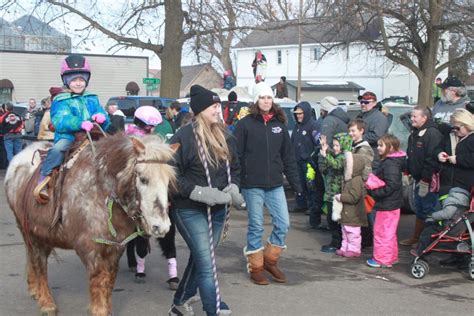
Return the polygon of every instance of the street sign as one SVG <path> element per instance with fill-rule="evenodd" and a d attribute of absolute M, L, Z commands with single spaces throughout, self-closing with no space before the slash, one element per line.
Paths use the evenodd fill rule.
<path fill-rule="evenodd" d="M 149 91 L 153 90 L 157 90 L 159 85 L 160 84 L 147 84 L 146 86 L 146 90 L 150 90 Z"/>
<path fill-rule="evenodd" d="M 160 78 L 143 78 L 143 84 L 160 84 Z"/>

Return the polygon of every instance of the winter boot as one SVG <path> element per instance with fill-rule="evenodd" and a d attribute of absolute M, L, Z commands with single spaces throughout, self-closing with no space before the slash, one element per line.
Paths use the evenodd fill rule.
<path fill-rule="evenodd" d="M 51 180 L 51 176 L 41 176 L 41 174 L 39 180 L 38 178 L 38 183 L 33 192 L 36 201 L 40 204 L 45 204 L 49 202 L 48 185 L 49 181 Z"/>
<path fill-rule="evenodd" d="M 400 241 L 400 245 L 407 246 L 411 246 L 415 244 L 419 241 L 419 238 L 424 228 L 424 221 L 420 219 L 417 218 L 416 220 L 414 233 L 412 238 L 411 236 L 411 238 Z"/>
<path fill-rule="evenodd" d="M 280 255 L 284 248 L 267 243 L 264 250 L 264 269 L 271 274 L 273 279 L 278 282 L 282 283 L 286 283 L 286 277 L 284 273 L 278 268 L 277 263 L 279 259 Z"/>
<path fill-rule="evenodd" d="M 268 279 L 264 274 L 264 257 L 263 248 L 258 249 L 253 251 L 247 251 L 247 247 L 244 247 L 244 256 L 246 256 L 247 262 L 247 269 L 250 274 L 250 278 L 253 283 L 260 285 L 268 285 L 269 283 Z"/>

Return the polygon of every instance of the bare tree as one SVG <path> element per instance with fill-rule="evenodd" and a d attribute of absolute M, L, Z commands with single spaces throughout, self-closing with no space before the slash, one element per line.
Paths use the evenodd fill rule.
<path fill-rule="evenodd" d="M 395 63 L 407 67 L 416 75 L 419 81 L 418 103 L 429 105 L 433 103 L 431 91 L 432 84 L 437 74 L 451 66 L 474 59 L 473 41 L 474 37 L 474 5 L 472 1 L 456 0 L 428 0 L 424 1 L 402 0 L 398 1 L 378 0 L 355 1 L 351 0 L 337 0 L 332 3 L 334 25 L 340 28 L 363 29 L 369 30 L 369 36 L 359 40 L 365 41 L 371 49 L 384 52 L 386 57 Z M 450 38 L 454 33 L 462 45 L 458 46 L 456 55 L 446 61 L 441 60 L 448 58 L 445 54 Z M 374 25 L 374 21 L 378 24 L 377 28 L 369 27 L 370 24 Z"/>

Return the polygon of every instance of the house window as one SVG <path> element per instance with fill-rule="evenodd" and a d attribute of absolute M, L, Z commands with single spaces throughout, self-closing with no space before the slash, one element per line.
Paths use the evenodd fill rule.
<path fill-rule="evenodd" d="M 320 61 L 322 58 L 322 51 L 320 46 L 315 46 L 317 47 L 313 47 L 312 52 L 312 61 Z"/>
<path fill-rule="evenodd" d="M 279 50 L 277 52 L 277 64 L 282 64 L 282 52 L 283 51 Z"/>

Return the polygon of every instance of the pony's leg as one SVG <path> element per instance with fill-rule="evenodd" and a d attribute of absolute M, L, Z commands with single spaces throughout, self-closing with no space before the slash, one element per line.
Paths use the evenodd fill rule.
<path fill-rule="evenodd" d="M 32 285 L 29 292 L 33 291 L 34 296 L 37 300 L 43 315 L 56 315 L 57 311 L 57 307 L 52 297 L 48 283 L 47 268 L 47 260 L 53 248 L 43 246 L 33 243 L 29 251 L 28 283 Z"/>
<path fill-rule="evenodd" d="M 95 266 L 90 268 L 89 273 L 90 306 L 90 313 L 94 316 L 106 316 L 111 314 L 112 305 L 111 300 L 112 292 L 118 268 L 118 259 L 113 259 L 112 262 L 107 262 L 103 259 L 98 261 Z"/>
<path fill-rule="evenodd" d="M 32 260 L 32 256 L 31 251 L 28 245 L 25 245 L 26 249 L 27 259 L 27 278 L 28 290 L 30 294 L 30 296 L 36 300 L 38 300 L 39 296 L 38 297 L 39 288 L 38 269 L 35 264 L 36 263 Z"/>

